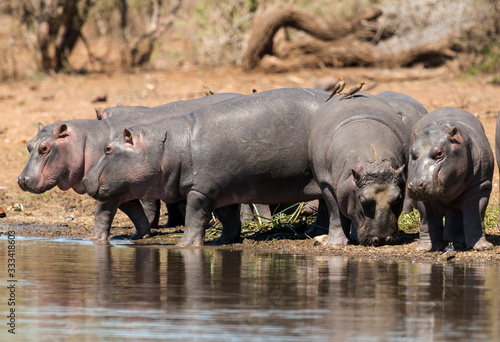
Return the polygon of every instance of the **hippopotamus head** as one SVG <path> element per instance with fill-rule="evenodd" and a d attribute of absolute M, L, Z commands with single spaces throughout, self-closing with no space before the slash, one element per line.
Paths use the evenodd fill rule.
<path fill-rule="evenodd" d="M 425 201 L 436 199 L 444 199 L 457 192 L 463 185 L 463 181 L 466 177 L 468 172 L 468 149 L 464 147 L 464 138 L 457 126 L 447 123 L 433 123 L 414 133 L 413 140 L 410 150 L 409 172 L 407 185 L 409 197 L 416 200 Z"/>
<path fill-rule="evenodd" d="M 83 175 L 83 148 L 77 142 L 79 138 L 78 132 L 68 123 L 61 122 L 45 126 L 40 123 L 38 128 L 38 132 L 36 136 L 28 142 L 27 148 L 30 153 L 30 157 L 26 165 L 18 179 L 18 183 L 22 190 L 37 193 L 42 193 L 56 186 L 63 190 L 67 190 L 73 187 L 78 192 L 83 192 L 83 188 L 77 190 L 79 181 Z"/>
<path fill-rule="evenodd" d="M 126 194 L 135 198 L 141 198 L 147 195 L 149 186 L 160 192 L 160 185 L 155 187 L 151 182 L 144 181 L 145 178 L 150 179 L 156 175 L 161 176 L 161 150 L 156 149 L 154 144 L 146 140 L 142 131 L 135 131 L 131 128 L 125 129 L 122 136 L 108 143 L 104 148 L 104 154 L 93 166 L 86 174 L 82 182 L 85 189 L 88 194 L 98 200 L 103 201 L 119 197 Z"/>
<path fill-rule="evenodd" d="M 405 165 L 396 168 L 395 163 L 388 160 L 375 163 L 362 162 L 351 169 L 351 174 L 339 188 L 338 195 L 338 201 L 340 208 L 354 223 L 359 243 L 365 245 L 373 245 L 392 244 L 397 242 L 398 232 L 398 218 L 402 211 L 404 194 L 404 187 L 405 181 L 403 175 Z"/>

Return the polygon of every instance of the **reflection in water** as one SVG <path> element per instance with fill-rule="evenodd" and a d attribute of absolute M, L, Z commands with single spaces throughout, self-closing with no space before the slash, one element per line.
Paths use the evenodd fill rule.
<path fill-rule="evenodd" d="M 314 257 L 256 253 L 252 251 L 210 248 L 178 249 L 172 247 L 101 244 L 78 241 L 61 241 L 34 239 L 19 239 L 17 243 L 16 257 L 18 286 L 16 295 L 17 329 L 15 339 L 38 340 L 138 340 L 153 339 L 176 340 L 256 340 L 316 341 L 335 340 L 400 340 L 417 341 L 500 340 L 500 270 L 498 266 L 473 267 L 348 259 L 340 256 Z M 6 266 L 2 266 L 0 300 L 0 317 L 7 313 Z M 0 328 L 0 340 L 10 337 L 6 328 Z M 6 251 L 7 240 L 0 240 L 0 251 Z M 6 254 L 1 253 L 0 264 L 7 265 Z M 5 327 L 6 318 L 0 324 Z"/>

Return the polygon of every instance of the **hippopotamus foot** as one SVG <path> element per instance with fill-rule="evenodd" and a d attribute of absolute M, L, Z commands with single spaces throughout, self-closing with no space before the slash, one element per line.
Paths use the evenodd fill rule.
<path fill-rule="evenodd" d="M 86 237 L 85 240 L 96 241 L 107 241 L 109 237 L 109 234 L 106 232 L 93 232 L 93 233 Z"/>
<path fill-rule="evenodd" d="M 150 237 L 150 234 L 148 233 L 142 233 L 136 232 L 136 233 L 132 235 L 129 239 L 132 240 L 137 240 Z"/>
<path fill-rule="evenodd" d="M 238 243 L 240 242 L 240 238 L 238 234 L 238 236 L 229 236 L 229 234 L 224 235 L 223 233 L 221 236 L 209 244 L 216 246 L 229 244 Z"/>
<path fill-rule="evenodd" d="M 418 244 L 416 248 L 417 251 L 423 251 L 427 252 L 432 251 L 432 244 L 430 240 L 426 240 L 420 239 Z"/>
<path fill-rule="evenodd" d="M 314 237 L 323 235 L 328 232 L 328 228 L 326 228 L 319 226 L 313 224 L 304 234 L 309 237 Z"/>
<path fill-rule="evenodd" d="M 330 234 L 324 243 L 325 246 L 344 246 L 348 244 L 349 242 L 349 240 L 345 237 L 331 237 Z"/>
<path fill-rule="evenodd" d="M 215 212 L 217 216 L 220 220 L 223 226 L 222 233 L 220 237 L 211 243 L 213 245 L 219 245 L 230 244 L 240 242 L 241 225 L 240 216 L 240 204 L 233 204 L 224 207 L 218 208 Z M 254 207 L 257 208 L 257 207 L 269 210 L 268 206 L 260 205 Z"/>
<path fill-rule="evenodd" d="M 493 245 L 486 240 L 485 237 L 482 237 L 474 244 L 473 249 L 477 251 L 489 250 L 493 249 Z"/>
<path fill-rule="evenodd" d="M 181 239 L 177 244 L 178 247 L 195 246 L 203 246 L 203 242 L 202 239 L 196 238 L 198 237 L 192 236 L 190 237 L 185 234 L 184 235 Z"/>

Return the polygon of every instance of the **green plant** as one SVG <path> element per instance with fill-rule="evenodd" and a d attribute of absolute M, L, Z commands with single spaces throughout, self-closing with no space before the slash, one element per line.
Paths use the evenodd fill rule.
<path fill-rule="evenodd" d="M 402 213 L 398 219 L 398 223 L 400 230 L 408 231 L 417 230 L 419 229 L 420 221 L 420 216 L 418 210 L 414 209 L 412 212 L 408 213 Z"/>

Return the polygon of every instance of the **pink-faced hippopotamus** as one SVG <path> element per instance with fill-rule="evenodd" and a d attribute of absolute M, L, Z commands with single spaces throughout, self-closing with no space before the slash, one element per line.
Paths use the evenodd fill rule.
<path fill-rule="evenodd" d="M 63 121 L 45 126 L 39 123 L 39 130 L 36 136 L 28 142 L 27 148 L 30 153 L 30 158 L 18 179 L 18 183 L 22 190 L 36 193 L 42 193 L 56 186 L 63 190 L 72 189 L 80 194 L 86 193 L 82 184 L 82 179 L 92 166 L 104 153 L 104 147 L 109 140 L 122 132 L 124 127 L 142 122 L 151 122 L 163 117 L 178 116 L 217 102 L 241 95 L 230 93 L 222 93 L 187 101 L 179 101 L 148 109 L 135 110 L 125 107 L 120 107 L 122 111 L 127 111 L 103 120 L 77 120 Z M 148 206 L 145 214 L 140 202 L 138 200 L 120 203 L 109 201 L 98 201 L 95 214 L 94 229 L 90 239 L 107 239 L 113 218 L 119 205 L 121 210 L 129 216 L 135 225 L 137 232 L 132 238 L 140 238 L 149 233 L 151 223 L 155 214 L 155 207 Z"/>
<path fill-rule="evenodd" d="M 240 234 L 239 203 L 256 203 L 269 204 L 307 201 L 321 197 L 321 192 L 313 177 L 308 154 L 308 135 L 311 118 L 329 94 L 319 90 L 296 88 L 289 88 L 266 91 L 231 99 L 196 110 L 188 115 L 163 119 L 152 124 L 135 126 L 125 129 L 122 137 L 106 145 L 106 153 L 86 175 L 83 182 L 88 194 L 101 201 L 115 201 L 119 203 L 139 198 L 163 199 L 167 204 L 187 200 L 185 233 L 178 245 L 203 245 L 204 233 L 210 219 L 210 212 L 218 208 L 224 211 L 218 215 L 223 225 L 222 236 L 215 242 L 222 244 L 237 241 Z"/>
<path fill-rule="evenodd" d="M 484 218 L 491 191 L 494 166 L 493 154 L 481 122 L 469 112 L 456 108 L 446 107 L 434 111 L 426 115 L 415 125 L 410 150 L 407 191 L 409 197 L 418 201 L 417 205 L 421 218 L 419 250 L 441 250 L 443 241 L 464 243 L 466 247 L 477 250 L 492 249 L 492 244 L 485 239 Z M 443 216 L 445 221 L 443 234 Z"/>
<path fill-rule="evenodd" d="M 398 113 L 386 102 L 374 96 L 364 93 L 359 93 L 351 98 L 339 102 L 339 97 L 333 98 L 322 106 L 312 120 L 310 133 L 309 150 L 314 174 L 325 200 L 329 217 L 329 232 L 325 244 L 338 245 L 346 244 L 350 240 L 356 240 L 363 245 L 375 245 L 396 243 L 398 235 L 398 220 L 403 204 L 405 177 L 405 166 L 407 162 L 408 146 L 407 130 Z"/>

